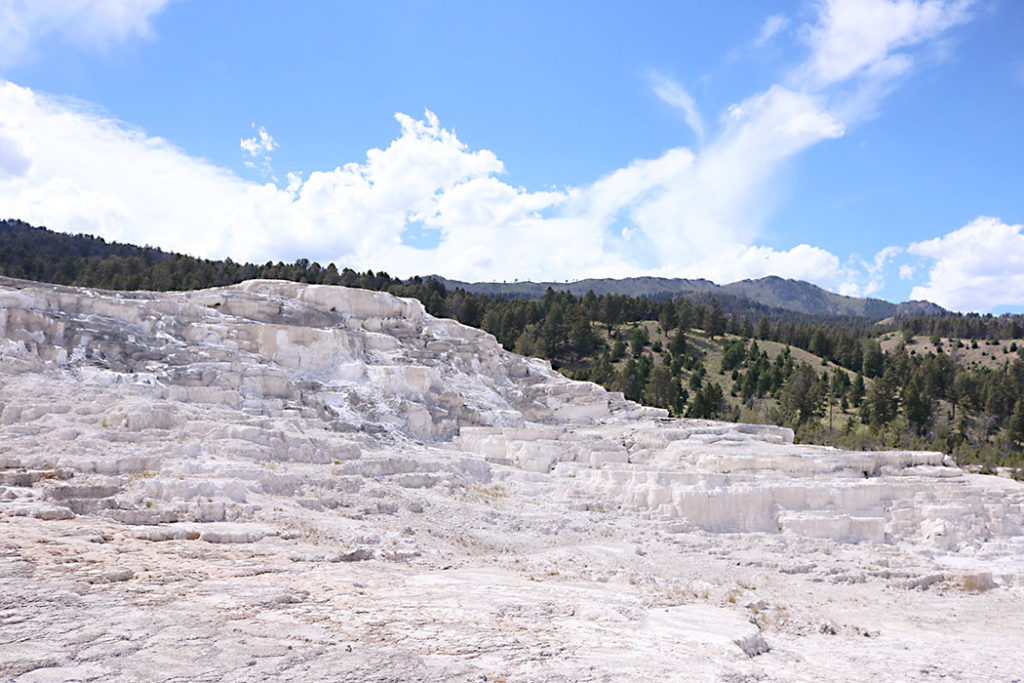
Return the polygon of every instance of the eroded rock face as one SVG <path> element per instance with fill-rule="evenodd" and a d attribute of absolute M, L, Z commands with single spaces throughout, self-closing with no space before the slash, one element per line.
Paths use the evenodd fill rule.
<path fill-rule="evenodd" d="M 800 677 L 861 680 L 872 673 L 925 680 L 936 674 L 991 679 L 1024 667 L 1018 647 L 998 662 L 955 645 L 966 628 L 997 644 L 1024 638 L 1024 492 L 1018 482 L 964 474 L 940 453 L 860 453 L 793 444 L 788 428 L 671 419 L 591 384 L 568 381 L 541 361 L 508 354 L 486 333 L 426 315 L 419 303 L 369 291 L 262 280 L 192 293 L 112 293 L 0 279 L 0 633 L 0 677 L 23 680 L 200 678 L 226 681 L 297 677 L 330 680 L 479 680 L 481 676 L 530 680 Z M 866 658 L 865 647 L 889 653 Z M 816 661 L 824 647 L 832 665 Z"/>

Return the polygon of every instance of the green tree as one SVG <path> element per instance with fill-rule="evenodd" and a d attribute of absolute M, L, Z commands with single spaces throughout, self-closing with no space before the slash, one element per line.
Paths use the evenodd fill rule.
<path fill-rule="evenodd" d="M 563 306 L 557 301 L 551 301 L 542 328 L 542 335 L 549 354 L 556 355 L 566 344 L 570 328 L 566 320 Z"/>
<path fill-rule="evenodd" d="M 831 359 L 833 352 L 833 342 L 825 327 L 823 326 L 817 328 L 813 334 L 809 343 L 808 350 L 812 353 L 822 358 Z"/>
<path fill-rule="evenodd" d="M 669 409 L 675 413 L 678 409 L 678 405 L 681 389 L 677 378 L 673 377 L 670 368 L 662 364 L 654 367 L 651 371 L 644 389 L 643 396 L 645 403 L 652 406 Z"/>
<path fill-rule="evenodd" d="M 874 341 L 868 341 L 863 355 L 862 366 L 862 371 L 863 375 L 869 378 L 879 377 L 883 373 L 884 367 L 884 358 L 879 344 Z"/>
<path fill-rule="evenodd" d="M 570 333 L 570 343 L 578 359 L 590 355 L 598 348 L 600 341 L 596 334 L 593 330 L 590 321 L 582 312 L 575 317 Z"/>
<path fill-rule="evenodd" d="M 1024 397 L 1016 401 L 1014 409 L 1009 422 L 1007 435 L 1012 444 L 1019 449 L 1024 447 Z"/>
<path fill-rule="evenodd" d="M 682 328 L 678 328 L 673 334 L 669 342 L 668 348 L 671 353 L 675 356 L 681 357 L 686 354 L 687 348 L 687 339 L 685 333 Z"/>
<path fill-rule="evenodd" d="M 627 399 L 635 401 L 640 401 L 642 397 L 643 382 L 639 367 L 637 363 L 634 359 L 630 358 L 621 365 L 613 381 L 613 389 L 622 392 Z"/>
<path fill-rule="evenodd" d="M 659 323 L 666 335 L 677 327 L 679 321 L 677 311 L 675 306 L 671 301 L 667 301 L 662 305 L 659 317 Z"/>
<path fill-rule="evenodd" d="M 884 425 L 892 421 L 898 413 L 900 384 L 896 372 L 890 368 L 880 377 L 875 380 L 869 393 L 867 403 L 870 408 L 870 418 L 873 424 Z"/>
<path fill-rule="evenodd" d="M 912 431 L 917 434 L 923 436 L 927 431 L 931 423 L 935 406 L 934 402 L 925 390 L 919 377 L 916 373 L 909 382 L 902 389 L 902 401 L 905 415 Z"/>
<path fill-rule="evenodd" d="M 630 334 L 630 347 L 631 351 L 634 356 L 640 356 L 649 340 L 646 327 L 641 325 L 633 329 Z"/>
<path fill-rule="evenodd" d="M 739 367 L 743 362 L 747 354 L 746 344 L 741 340 L 737 339 L 727 345 L 724 350 L 721 365 L 721 369 L 726 372 Z"/>
<path fill-rule="evenodd" d="M 849 388 L 851 384 L 848 374 L 843 370 L 839 368 L 835 368 L 833 372 L 832 379 L 830 385 L 830 393 L 833 398 L 839 398 L 843 396 Z"/>
<path fill-rule="evenodd" d="M 726 318 L 717 299 L 713 299 L 710 307 L 707 313 L 705 323 L 706 331 L 712 339 L 723 334 L 726 330 L 727 324 Z"/>
<path fill-rule="evenodd" d="M 866 388 L 864 378 L 862 374 L 858 373 L 855 378 L 850 389 L 850 403 L 855 407 L 859 407 L 866 394 Z"/>
<path fill-rule="evenodd" d="M 767 317 L 762 315 L 758 324 L 756 332 L 757 338 L 764 340 L 770 339 L 771 333 L 771 329 Z"/>
<path fill-rule="evenodd" d="M 534 330 L 531 328 L 523 331 L 517 338 L 515 342 L 514 349 L 515 353 L 526 356 L 533 356 L 542 358 L 547 357 L 548 350 L 543 339 L 536 335 Z"/>
<path fill-rule="evenodd" d="M 813 417 L 821 414 L 827 384 L 820 378 L 812 367 L 805 363 L 801 363 L 784 383 L 780 399 L 780 407 L 787 418 L 799 425 L 804 423 Z"/>
<path fill-rule="evenodd" d="M 716 382 L 706 382 L 695 393 L 687 414 L 691 417 L 706 419 L 714 419 L 721 416 L 728 407 L 722 390 Z"/>

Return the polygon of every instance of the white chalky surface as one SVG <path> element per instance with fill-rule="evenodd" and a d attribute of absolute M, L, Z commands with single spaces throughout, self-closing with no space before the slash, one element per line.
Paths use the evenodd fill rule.
<path fill-rule="evenodd" d="M 793 444 L 789 429 L 668 418 L 591 384 L 570 382 L 541 361 L 508 354 L 488 334 L 426 315 L 419 303 L 368 291 L 263 280 L 193 293 L 114 293 L 0 279 L 0 680 L 311 681 L 823 681 L 1024 681 L 1024 485 L 1006 479 L 965 474 L 939 453 L 859 453 Z"/>

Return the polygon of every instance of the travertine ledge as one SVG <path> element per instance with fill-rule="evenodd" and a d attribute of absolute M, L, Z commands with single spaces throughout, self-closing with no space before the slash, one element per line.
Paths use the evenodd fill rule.
<path fill-rule="evenodd" d="M 472 680 L 832 679 L 970 677 L 1011 680 L 1024 669 L 1019 643 L 1024 633 L 1024 486 L 1009 480 L 965 474 L 940 452 L 852 452 L 795 444 L 790 429 L 670 418 L 589 383 L 571 382 L 542 361 L 508 354 L 486 333 L 427 315 L 418 302 L 363 290 L 263 280 L 189 293 L 106 292 L 0 279 L 0 578 L 0 677 L 21 680 L 151 679 Z M 996 658 L 961 643 L 963 638 L 982 638 Z"/>

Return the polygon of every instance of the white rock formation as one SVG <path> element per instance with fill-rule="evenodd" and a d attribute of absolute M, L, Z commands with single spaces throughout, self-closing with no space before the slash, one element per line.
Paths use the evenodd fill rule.
<path fill-rule="evenodd" d="M 789 429 L 668 418 L 591 384 L 568 381 L 543 362 L 505 353 L 489 334 L 426 315 L 418 302 L 362 290 L 262 281 L 190 293 L 114 293 L 0 280 L 0 680 L 566 680 L 1016 680 L 1024 673 L 1024 486 L 1010 480 L 966 474 L 940 453 L 856 452 L 793 444 Z"/>

